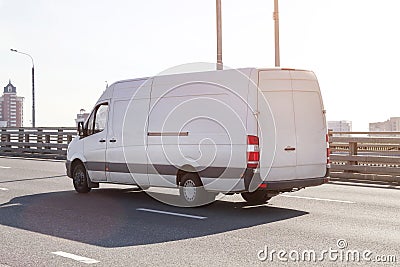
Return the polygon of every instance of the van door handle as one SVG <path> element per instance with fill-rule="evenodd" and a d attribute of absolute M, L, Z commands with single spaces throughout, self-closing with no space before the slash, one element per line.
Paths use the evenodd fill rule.
<path fill-rule="evenodd" d="M 296 148 L 288 146 L 289 147 L 287 147 L 283 150 L 288 151 L 295 151 L 296 149 Z"/>
<path fill-rule="evenodd" d="M 100 139 L 99 142 L 102 143 L 106 142 L 106 140 L 104 139 Z"/>
<path fill-rule="evenodd" d="M 114 139 L 109 140 L 110 142 L 114 143 L 118 140 Z"/>

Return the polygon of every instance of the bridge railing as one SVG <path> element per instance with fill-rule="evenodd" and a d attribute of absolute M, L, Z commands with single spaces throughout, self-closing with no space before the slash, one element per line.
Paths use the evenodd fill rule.
<path fill-rule="evenodd" d="M 400 183 L 400 132 L 329 132 L 329 144 L 331 151 L 331 178 L 345 180 L 368 180 Z M 0 155 L 13 155 L 48 156 L 52 157 L 65 158 L 68 145 L 77 134 L 76 128 L 66 127 L 14 128 L 9 127 L 1 129 Z"/>
<path fill-rule="evenodd" d="M 1 132 L 0 133 L 1 138 L 0 147 L 0 155 L 26 155 L 41 156 L 45 155 L 52 156 L 59 156 L 63 159 L 67 152 L 68 145 L 77 134 L 76 128 L 66 127 L 42 127 L 38 128 L 24 127 L 21 128 L 8 127 L 4 128 L 0 128 Z"/>
<path fill-rule="evenodd" d="M 345 180 L 364 180 L 400 183 L 400 132 L 330 132 L 329 137 L 329 143 L 331 151 L 331 178 Z"/>

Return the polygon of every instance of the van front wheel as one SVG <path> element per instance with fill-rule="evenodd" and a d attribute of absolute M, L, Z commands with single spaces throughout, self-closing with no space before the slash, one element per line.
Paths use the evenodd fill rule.
<path fill-rule="evenodd" d="M 269 197 L 266 191 L 255 191 L 253 192 L 249 192 L 241 193 L 241 195 L 246 202 L 252 205 L 257 205 L 264 204 L 272 197 Z"/>
<path fill-rule="evenodd" d="M 197 175 L 192 173 L 188 173 L 183 176 L 179 187 L 180 195 L 184 206 L 189 207 L 203 206 L 212 203 L 215 199 L 215 194 L 206 191 L 201 183 L 200 179 Z"/>
<path fill-rule="evenodd" d="M 85 169 L 83 165 L 80 164 L 76 166 L 73 171 L 73 183 L 75 190 L 79 193 L 87 193 L 91 191 L 91 189 L 88 185 L 87 178 L 87 174 Z"/>

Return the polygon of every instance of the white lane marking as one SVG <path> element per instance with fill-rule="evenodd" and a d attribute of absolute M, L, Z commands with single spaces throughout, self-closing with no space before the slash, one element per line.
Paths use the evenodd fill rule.
<path fill-rule="evenodd" d="M 285 195 L 281 195 L 281 196 L 289 198 L 297 198 L 301 199 L 316 200 L 321 201 L 334 202 L 343 203 L 352 204 L 356 204 L 356 202 L 349 201 L 343 200 L 326 199 L 321 198 L 305 197 L 299 196 Z"/>
<path fill-rule="evenodd" d="M 99 263 L 99 261 L 92 259 L 84 257 L 69 253 L 61 251 L 56 251 L 58 252 L 50 252 L 53 254 L 63 257 L 75 260 L 83 263 L 90 264 Z"/>
<path fill-rule="evenodd" d="M 22 204 L 20 203 L 11 203 L 13 204 L 8 204 L 2 205 L 0 206 L 0 210 L 2 208 L 6 208 L 16 206 L 22 206 Z"/>
<path fill-rule="evenodd" d="M 207 217 L 193 215 L 177 213 L 173 212 L 170 212 L 157 210 L 142 208 L 138 208 L 135 210 L 142 211 L 156 213 L 170 215 L 182 217 L 192 218 L 197 219 L 204 220 L 202 219 L 207 219 Z"/>
<path fill-rule="evenodd" d="M 4 166 L 0 166 L 0 169 L 10 169 L 12 167 Z"/>
<path fill-rule="evenodd" d="M 9 191 L 9 189 L 5 188 L 0 188 L 0 191 Z"/>
<path fill-rule="evenodd" d="M 263 204 L 253 205 L 245 206 L 241 207 L 244 209 L 258 208 L 261 207 L 268 207 L 267 204 L 267 203 Z"/>

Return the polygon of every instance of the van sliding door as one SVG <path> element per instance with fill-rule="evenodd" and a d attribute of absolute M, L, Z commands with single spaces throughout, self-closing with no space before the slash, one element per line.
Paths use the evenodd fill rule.
<path fill-rule="evenodd" d="M 147 144 L 147 122 L 150 97 L 151 80 L 135 80 L 133 81 L 122 82 L 115 85 L 112 102 L 110 107 L 111 111 L 111 115 L 106 157 L 107 163 L 107 180 L 115 183 L 136 184 L 143 187 L 149 186 L 148 175 L 148 167 L 147 152 L 146 148 Z"/>

